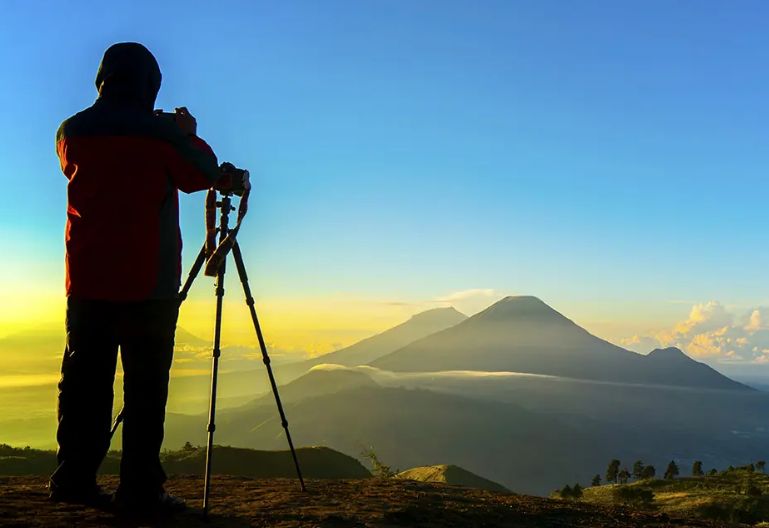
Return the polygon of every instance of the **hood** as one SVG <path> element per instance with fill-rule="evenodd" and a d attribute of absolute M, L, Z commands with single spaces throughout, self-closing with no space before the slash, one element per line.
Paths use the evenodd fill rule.
<path fill-rule="evenodd" d="M 159 66 L 155 58 L 149 50 L 140 43 L 116 43 L 106 50 L 100 65 L 95 81 L 96 87 L 99 92 L 99 98 L 129 105 L 137 105 L 144 110 L 152 112 L 157 94 L 161 83 L 161 74 Z"/>

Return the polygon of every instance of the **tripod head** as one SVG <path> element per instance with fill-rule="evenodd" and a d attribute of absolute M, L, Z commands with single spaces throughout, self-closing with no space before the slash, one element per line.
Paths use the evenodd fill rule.
<path fill-rule="evenodd" d="M 225 162 L 220 165 L 220 176 L 213 188 L 224 195 L 233 195 L 242 196 L 251 189 L 249 170 L 238 168 L 230 162 Z"/>
<path fill-rule="evenodd" d="M 221 166 L 222 175 L 216 185 L 209 190 L 206 197 L 206 242 L 204 248 L 207 259 L 204 274 L 208 276 L 216 276 L 226 257 L 235 243 L 236 237 L 248 210 L 248 200 L 251 188 L 248 170 L 239 169 L 230 163 L 225 162 Z M 240 196 L 236 225 L 231 230 L 229 226 L 229 213 L 236 210 L 232 205 L 232 195 Z M 216 209 L 220 211 L 218 229 L 216 225 Z M 219 244 L 215 243 L 217 231 L 219 235 Z M 221 194 L 221 198 L 217 200 L 217 193 Z"/>

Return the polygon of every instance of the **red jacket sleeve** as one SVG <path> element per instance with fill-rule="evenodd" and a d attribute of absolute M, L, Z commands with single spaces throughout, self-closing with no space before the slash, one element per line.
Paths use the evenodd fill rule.
<path fill-rule="evenodd" d="M 172 144 L 172 151 L 168 157 L 168 168 L 172 182 L 179 189 L 187 193 L 203 190 L 212 187 L 220 175 L 216 155 L 208 144 L 202 139 L 196 136 L 190 136 L 185 138 L 187 145 Z"/>

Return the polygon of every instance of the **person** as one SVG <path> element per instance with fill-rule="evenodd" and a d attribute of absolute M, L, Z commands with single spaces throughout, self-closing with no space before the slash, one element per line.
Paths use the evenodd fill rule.
<path fill-rule="evenodd" d="M 177 296 L 181 280 L 181 238 L 178 216 L 178 190 L 188 193 L 213 187 L 221 175 L 213 150 L 196 135 L 196 119 L 183 107 L 170 116 L 152 110 L 161 84 L 161 71 L 153 54 L 140 43 L 117 43 L 106 50 L 95 78 L 98 97 L 93 105 L 62 122 L 56 136 L 56 150 L 63 173 L 67 177 L 66 266 L 66 340 L 58 394 L 57 467 L 49 479 L 50 499 L 104 506 L 108 503 L 130 511 L 181 510 L 185 502 L 164 492 L 165 475 L 159 459 L 164 433 L 164 419 L 179 303 Z M 124 415 L 119 485 L 113 497 L 97 486 L 96 473 L 109 448 L 113 401 L 113 386 L 119 347 L 123 370 Z"/>

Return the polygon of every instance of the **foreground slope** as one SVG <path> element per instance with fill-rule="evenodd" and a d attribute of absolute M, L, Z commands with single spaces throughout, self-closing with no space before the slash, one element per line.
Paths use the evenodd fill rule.
<path fill-rule="evenodd" d="M 750 390 L 747 386 L 737 383 L 705 365 L 692 360 L 676 349 L 668 349 L 643 356 L 614 345 L 591 334 L 535 297 L 523 296 L 505 298 L 483 311 L 452 327 L 414 342 L 371 363 L 375 367 L 392 371 L 415 371 L 428 372 L 452 370 L 503 371 L 533 373 L 603 381 L 681 386 L 713 389 Z"/>
<path fill-rule="evenodd" d="M 391 479 L 308 481 L 308 493 L 300 492 L 296 481 L 287 479 L 255 480 L 214 475 L 212 482 L 210 520 L 205 522 L 200 515 L 202 482 L 201 477 L 172 477 L 167 484 L 169 491 L 187 499 L 191 510 L 172 519 L 158 519 L 151 523 L 136 523 L 117 519 L 110 513 L 74 506 L 54 504 L 46 500 L 45 479 L 38 477 L 0 477 L 0 527 L 23 526 L 38 527 L 169 526 L 229 528 L 262 527 L 298 528 L 425 527 L 466 528 L 470 527 L 563 528 L 727 528 L 731 524 L 673 518 L 665 514 L 639 512 L 619 507 L 574 503 L 443 485 Z M 107 489 L 114 489 L 118 480 L 113 477 L 101 481 Z"/>

